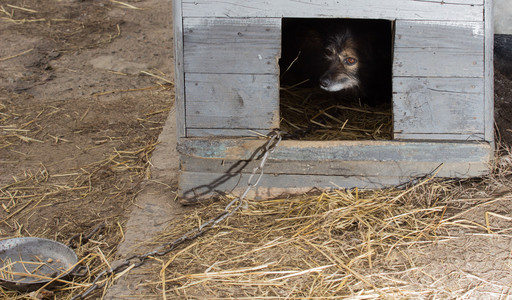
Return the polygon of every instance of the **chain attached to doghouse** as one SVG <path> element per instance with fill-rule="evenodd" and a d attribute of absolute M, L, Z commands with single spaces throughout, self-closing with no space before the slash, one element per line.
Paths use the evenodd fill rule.
<path fill-rule="evenodd" d="M 72 300 L 79 299 L 84 299 L 94 291 L 104 287 L 106 282 L 99 284 L 100 279 L 143 265 L 148 258 L 152 256 L 162 256 L 170 252 L 183 243 L 194 239 L 200 236 L 242 208 L 243 201 L 251 189 L 258 185 L 264 173 L 264 167 L 270 154 L 274 152 L 282 140 L 282 134 L 279 129 L 275 129 L 267 135 L 268 139 L 264 145 L 257 150 L 261 153 L 254 154 L 255 159 L 260 159 L 259 165 L 254 168 L 248 179 L 246 188 L 242 194 L 228 203 L 223 212 L 206 222 L 202 223 L 199 227 L 189 231 L 179 238 L 167 243 L 163 244 L 151 251 L 141 255 L 134 255 L 119 262 L 114 266 L 109 269 L 103 271 L 95 277 L 90 287 L 84 292 L 73 297 Z"/>

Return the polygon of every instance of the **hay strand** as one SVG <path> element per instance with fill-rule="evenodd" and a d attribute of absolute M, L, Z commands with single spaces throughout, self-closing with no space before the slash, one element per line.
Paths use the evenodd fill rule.
<path fill-rule="evenodd" d="M 26 54 L 29 53 L 35 49 L 33 48 L 23 51 L 20 53 L 13 55 L 1 58 L 0 57 L 0 62 L 15 58 Z"/>
<path fill-rule="evenodd" d="M 389 105 L 384 105 L 373 107 L 359 104 L 355 99 L 349 97 L 342 99 L 338 99 L 316 88 L 300 88 L 296 86 L 281 88 L 280 104 L 281 112 L 281 129 L 291 134 L 293 139 L 306 140 L 389 140 L 392 136 L 392 116 Z"/>
<path fill-rule="evenodd" d="M 139 8 L 130 4 L 124 2 L 113 0 L 109 0 L 113 3 L 120 4 L 122 6 L 132 9 L 137 10 L 141 10 L 141 8 Z"/>

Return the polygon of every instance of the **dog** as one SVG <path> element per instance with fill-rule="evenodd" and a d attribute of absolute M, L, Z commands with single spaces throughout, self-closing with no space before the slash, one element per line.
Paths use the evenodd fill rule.
<path fill-rule="evenodd" d="M 280 61 L 282 85 L 295 85 L 302 82 L 302 86 L 316 86 L 327 92 L 342 95 L 353 95 L 364 103 L 375 104 L 390 103 L 391 96 L 392 22 L 385 20 L 335 19 L 287 19 L 283 24 L 283 39 L 282 56 Z"/>

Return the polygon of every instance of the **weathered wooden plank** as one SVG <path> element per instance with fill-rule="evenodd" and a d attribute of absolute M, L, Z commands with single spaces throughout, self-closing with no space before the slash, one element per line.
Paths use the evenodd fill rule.
<path fill-rule="evenodd" d="M 393 141 L 379 142 L 356 142 L 352 141 L 338 142 L 312 142 L 282 141 L 280 145 L 270 157 L 264 169 L 265 173 L 255 190 L 248 197 L 265 198 L 277 196 L 281 193 L 298 193 L 307 191 L 313 188 L 327 189 L 334 188 L 379 188 L 403 183 L 428 174 L 440 167 L 436 176 L 445 177 L 466 177 L 479 176 L 489 172 L 489 163 L 492 152 L 490 145 L 486 143 L 457 143 L 397 142 Z M 247 160 L 262 143 L 262 140 L 246 139 L 181 139 L 178 149 L 181 153 L 181 162 L 179 196 L 183 199 L 203 198 L 213 196 L 216 192 L 225 193 L 240 193 L 245 189 L 248 176 L 257 162 L 251 162 L 246 165 L 240 159 Z"/>
<path fill-rule="evenodd" d="M 414 134 L 427 134 L 433 139 L 443 139 L 443 135 L 452 135 L 450 139 L 465 140 L 469 136 L 483 136 L 485 130 L 484 117 L 484 93 L 483 78 L 411 78 L 403 77 L 394 79 L 393 86 L 394 95 L 393 99 L 394 133 L 394 139 L 410 138 Z M 419 140 L 425 136 L 417 136 Z"/>
<path fill-rule="evenodd" d="M 493 0 L 485 0 L 485 62 L 484 66 L 485 72 L 484 74 L 485 78 L 485 104 L 484 108 L 485 120 L 485 140 L 494 143 L 494 78 L 493 57 L 494 33 L 493 10 Z"/>
<path fill-rule="evenodd" d="M 279 118 L 278 112 L 279 102 L 279 88 L 277 75 L 253 75 L 231 74 L 205 74 L 185 73 L 186 81 L 185 85 L 187 104 L 186 116 L 187 128 L 204 128 L 257 129 L 270 129 L 278 126 Z"/>
<path fill-rule="evenodd" d="M 469 162 L 455 162 L 445 161 L 442 157 L 436 162 L 395 161 L 293 161 L 295 162 L 275 160 L 270 157 L 265 164 L 265 173 L 272 174 L 317 175 L 346 176 L 375 177 L 386 177 L 413 178 L 422 176 L 433 173 L 440 177 L 457 177 L 461 178 L 466 177 L 480 176 L 489 172 L 489 164 L 483 161 Z M 240 173 L 251 173 L 253 169 L 259 166 L 260 160 L 249 161 L 214 159 L 208 159 L 186 156 L 182 156 L 180 162 L 180 170 L 186 172 L 227 173 L 235 176 Z"/>
<path fill-rule="evenodd" d="M 479 54 L 483 54 L 483 48 L 484 24 L 483 20 L 476 22 L 448 21 L 422 21 L 396 20 L 396 31 L 395 48 L 441 48 L 454 49 L 463 53 L 471 53 L 477 48 Z"/>
<path fill-rule="evenodd" d="M 483 22 L 425 21 L 415 21 L 397 20 L 396 24 L 393 76 L 407 76 L 460 77 L 484 77 L 484 37 Z"/>
<path fill-rule="evenodd" d="M 184 18 L 183 22 L 184 30 L 184 66 L 185 72 L 206 73 L 278 74 L 278 58 L 280 54 L 281 40 L 281 19 L 256 18 L 242 19 L 237 18 L 229 19 Z"/>
<path fill-rule="evenodd" d="M 450 20 L 479 21 L 483 20 L 483 0 L 457 0 L 448 2 L 440 0 L 436 1 L 396 0 L 377 1 L 373 0 L 331 0 L 327 1 L 323 0 L 302 1 L 290 0 L 198 0 L 183 0 L 183 12 L 185 17 L 210 17 L 227 18 L 240 17 L 244 18 L 251 17 L 296 17 L 319 18 L 323 17 L 344 18 L 402 19 L 429 20 Z"/>
<path fill-rule="evenodd" d="M 187 131 L 187 136 L 190 137 L 253 137 L 264 136 L 269 133 L 269 129 L 242 129 L 210 128 L 188 128 Z"/>
<path fill-rule="evenodd" d="M 464 177 L 479 176 L 489 172 L 489 163 L 492 151 L 488 143 L 456 143 L 398 142 L 394 141 L 378 142 L 356 142 L 352 141 L 338 142 L 312 142 L 282 141 L 280 145 L 270 157 L 264 169 L 265 173 L 257 187 L 248 197 L 265 198 L 277 196 L 281 193 L 300 193 L 315 188 L 325 189 L 338 188 L 379 188 L 400 184 L 431 173 L 440 166 L 437 176 L 444 177 Z M 234 161 L 241 159 L 247 160 L 262 143 L 262 140 L 248 139 L 181 139 L 178 149 L 181 153 L 181 162 L 179 194 L 181 199 L 208 198 L 218 192 L 236 194 L 245 190 L 248 175 L 259 161 L 249 163 L 245 166 L 243 161 Z"/>
<path fill-rule="evenodd" d="M 272 160 L 280 160 L 293 162 L 300 161 L 401 161 L 428 162 L 486 162 L 490 161 L 492 150 L 488 143 L 468 142 L 432 142 L 388 141 L 305 141 L 283 140 L 272 156 Z M 246 160 L 251 158 L 255 151 L 265 143 L 265 139 L 245 138 L 236 139 L 232 138 L 188 138 L 180 140 L 177 147 L 180 154 L 194 157 L 233 160 Z"/>
<path fill-rule="evenodd" d="M 400 179 L 396 177 L 384 178 L 385 177 L 374 178 L 370 177 L 338 176 L 292 175 L 279 175 L 267 174 L 261 178 L 258 185 L 248 193 L 247 198 L 257 199 L 277 197 L 282 194 L 295 194 L 307 192 L 315 188 L 325 189 L 346 188 L 352 188 L 357 187 L 361 189 L 380 188 L 401 184 L 408 181 L 408 179 Z M 248 174 L 243 174 L 240 176 L 229 176 L 219 173 L 187 172 L 179 172 L 179 179 L 178 198 L 188 200 L 199 200 L 211 197 L 220 194 L 226 194 L 240 195 L 247 187 Z"/>
<path fill-rule="evenodd" d="M 175 82 L 176 115 L 177 126 L 176 127 L 178 139 L 186 136 L 185 111 L 184 78 L 183 55 L 183 39 L 182 16 L 182 12 L 181 1 L 173 1 L 173 15 L 174 49 Z"/>
<path fill-rule="evenodd" d="M 474 4 L 477 5 L 481 5 L 483 1 L 479 0 L 450 0 L 449 3 L 451 4 L 466 5 L 470 5 Z M 443 0 L 422 0 L 420 1 L 427 2 L 437 3 L 444 4 L 445 4 L 449 1 Z"/>
<path fill-rule="evenodd" d="M 400 132 L 396 134 L 396 140 L 421 140 L 430 141 L 434 140 L 439 141 L 475 141 L 480 142 L 485 140 L 483 133 L 478 134 L 474 133 L 468 134 L 458 134 L 428 133 L 406 133 Z"/>

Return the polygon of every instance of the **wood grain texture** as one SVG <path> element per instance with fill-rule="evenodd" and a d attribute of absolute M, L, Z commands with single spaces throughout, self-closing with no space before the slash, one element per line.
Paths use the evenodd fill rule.
<path fill-rule="evenodd" d="M 461 178 L 484 175 L 489 171 L 489 167 L 488 163 L 483 161 L 469 162 L 450 162 L 440 158 L 437 162 L 397 161 L 342 161 L 338 160 L 332 161 L 295 161 L 275 160 L 271 158 L 267 162 L 265 166 L 265 173 L 272 174 L 317 175 L 377 177 L 383 176 L 386 177 L 413 178 L 435 173 L 440 177 L 457 177 Z M 186 172 L 227 173 L 235 175 L 239 173 L 251 173 L 254 168 L 258 166 L 260 160 L 252 161 L 229 160 L 219 159 L 206 159 L 188 156 L 181 156 L 180 170 Z"/>
<path fill-rule="evenodd" d="M 469 134 L 453 134 L 431 133 L 402 133 L 397 134 L 396 140 L 409 141 L 468 141 L 472 141 L 481 142 L 485 140 L 484 134 L 479 134 L 475 133 Z"/>
<path fill-rule="evenodd" d="M 436 176 L 449 177 L 465 177 L 480 176 L 489 172 L 492 149 L 488 143 L 425 142 L 369 141 L 340 141 L 316 142 L 282 141 L 280 145 L 270 157 L 264 169 L 265 173 L 257 188 L 251 192 L 250 197 L 261 198 L 275 197 L 280 193 L 304 192 L 314 188 L 324 189 L 341 188 L 381 188 L 406 182 L 433 172 L 442 164 Z M 248 176 L 257 162 L 244 163 L 263 145 L 264 140 L 247 138 L 239 139 L 199 139 L 182 139 L 178 147 L 181 157 L 179 197 L 183 199 L 198 199 L 211 197 L 217 193 L 238 193 L 245 189 Z"/>
<path fill-rule="evenodd" d="M 394 123 L 394 139 L 406 139 L 415 134 L 420 134 L 415 139 L 424 139 L 426 134 L 432 139 L 444 139 L 461 140 L 483 138 L 485 127 L 484 112 L 485 108 L 484 97 L 484 83 L 483 78 L 412 78 L 403 77 L 394 79 L 393 87 L 394 93 L 393 109 Z"/>
<path fill-rule="evenodd" d="M 286 195 L 306 192 L 316 188 L 324 189 L 347 188 L 352 188 L 357 187 L 361 189 L 380 188 L 401 184 L 409 180 L 405 178 L 401 180 L 396 177 L 385 178 L 383 177 L 376 178 L 370 177 L 306 175 L 278 175 L 266 174 L 260 181 L 257 187 L 251 190 L 247 197 L 253 199 L 260 199 L 276 197 L 282 194 Z M 246 185 L 249 175 L 244 173 L 240 176 L 226 176 L 220 173 L 188 172 L 180 172 L 179 179 L 178 197 L 181 199 L 192 200 L 211 199 L 211 196 L 227 194 L 239 195 L 246 189 Z"/>
<path fill-rule="evenodd" d="M 215 17 L 219 18 L 258 17 L 299 17 L 316 18 L 320 17 L 345 18 L 403 19 L 426 20 L 450 20 L 479 21 L 483 20 L 483 0 L 465 0 L 445 1 L 389 0 L 384 1 L 366 0 L 313 0 L 307 1 L 301 0 L 196 0 L 183 0 L 183 13 L 185 17 Z"/>
<path fill-rule="evenodd" d="M 264 74 L 278 74 L 278 61 L 281 45 L 281 19 L 253 18 L 244 19 L 236 18 L 225 19 L 191 18 L 183 18 L 184 32 L 184 72 L 201 73 Z"/>
<path fill-rule="evenodd" d="M 272 159 L 294 162 L 301 161 L 361 161 L 380 162 L 391 161 L 436 162 L 486 162 L 490 161 L 492 150 L 488 143 L 468 142 L 417 142 L 395 141 L 302 141 L 284 140 L 272 155 Z M 230 160 L 245 160 L 250 159 L 257 149 L 265 143 L 265 139 L 245 138 L 234 139 L 230 138 L 189 138 L 180 140 L 177 151 L 182 155 L 200 158 L 210 158 Z"/>
<path fill-rule="evenodd" d="M 256 188 L 252 189 L 248 195 L 249 199 L 257 199 L 277 197 L 283 194 L 287 195 L 303 193 L 317 189 L 324 190 L 344 188 L 375 189 L 382 188 L 404 184 L 418 179 L 420 177 L 378 176 L 364 176 L 352 175 L 348 176 L 338 175 L 308 175 L 286 174 L 275 174 L 265 173 Z M 181 199 L 191 199 L 195 200 L 208 199 L 216 195 L 232 194 L 237 196 L 246 190 L 249 174 L 245 173 L 241 174 L 234 174 L 214 173 L 181 171 L 179 174 L 179 182 L 178 197 Z"/>
<path fill-rule="evenodd" d="M 485 0 L 485 61 L 484 65 L 485 73 L 484 72 L 485 80 L 485 114 L 485 140 L 494 144 L 494 72 L 493 59 L 494 33 L 493 10 L 493 0 Z"/>
<path fill-rule="evenodd" d="M 244 128 L 240 129 L 220 128 L 189 128 L 187 131 L 187 136 L 190 137 L 259 137 L 267 135 L 269 133 L 269 129 L 250 129 Z"/>
<path fill-rule="evenodd" d="M 270 129 L 278 126 L 279 118 L 278 114 L 279 100 L 279 91 L 277 75 L 253 75 L 231 74 L 203 74 L 187 73 L 185 77 L 186 82 L 185 86 L 187 103 L 186 119 L 187 123 L 187 129 L 200 128 L 257 129 Z"/>
<path fill-rule="evenodd" d="M 412 21 L 396 20 L 395 45 L 393 67 L 393 75 L 399 77 L 475 77 L 484 78 L 484 32 L 483 21 L 475 22 L 431 21 Z"/>
<path fill-rule="evenodd" d="M 173 18 L 172 16 L 173 24 L 174 48 L 175 83 L 175 97 L 176 105 L 177 139 L 179 139 L 186 136 L 185 104 L 185 93 L 184 89 L 185 85 L 183 61 L 183 38 L 182 15 L 181 1 L 175 0 L 177 1 L 173 1 Z"/>

